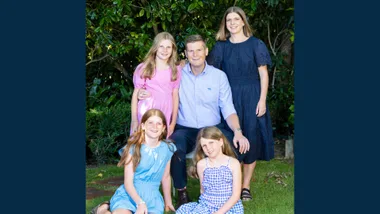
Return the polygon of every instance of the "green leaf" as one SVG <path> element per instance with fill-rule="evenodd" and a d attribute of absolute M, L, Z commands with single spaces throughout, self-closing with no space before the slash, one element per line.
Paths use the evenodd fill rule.
<path fill-rule="evenodd" d="M 89 95 L 92 96 L 96 95 L 97 91 L 97 85 L 93 85 L 95 86 L 92 86 L 89 92 Z"/>
<path fill-rule="evenodd" d="M 100 85 L 101 81 L 101 79 L 97 78 L 95 78 L 93 82 L 95 85 Z"/>
<path fill-rule="evenodd" d="M 139 13 L 139 16 L 142 17 L 144 15 L 145 11 L 144 9 L 141 9 Z"/>
<path fill-rule="evenodd" d="M 290 30 L 289 32 L 292 36 L 290 38 L 291 42 L 294 42 L 294 31 Z"/>
<path fill-rule="evenodd" d="M 116 98 L 116 96 L 114 93 L 112 96 L 108 98 L 106 102 L 106 106 L 109 106 L 112 101 Z"/>
<path fill-rule="evenodd" d="M 126 97 L 130 95 L 129 94 L 125 88 L 126 87 L 122 87 L 121 86 L 120 91 L 122 95 L 122 97 Z"/>
<path fill-rule="evenodd" d="M 165 32 L 166 30 L 166 26 L 165 22 L 162 22 L 162 27 Z"/>
<path fill-rule="evenodd" d="M 197 7 L 197 3 L 195 2 L 191 4 L 190 4 L 187 10 L 189 12 L 193 10 Z"/>
<path fill-rule="evenodd" d="M 252 1 L 250 7 L 251 5 L 251 9 L 254 11 L 256 11 L 256 1 Z"/>
<path fill-rule="evenodd" d="M 289 107 L 289 111 L 290 109 L 293 113 L 294 111 L 294 104 L 293 104 Z"/>

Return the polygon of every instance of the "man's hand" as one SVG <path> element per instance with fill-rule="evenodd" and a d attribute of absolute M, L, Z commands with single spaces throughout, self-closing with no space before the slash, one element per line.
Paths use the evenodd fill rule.
<path fill-rule="evenodd" d="M 148 91 L 142 88 L 140 89 L 139 89 L 137 98 L 139 99 L 137 100 L 143 100 L 150 97 L 151 95 L 152 94 Z"/>
<path fill-rule="evenodd" d="M 242 154 L 246 153 L 250 148 L 250 144 L 247 138 L 243 135 L 241 131 L 236 130 L 234 131 L 234 135 L 233 142 L 236 149 L 238 147 L 237 143 L 239 143 L 239 152 Z"/>

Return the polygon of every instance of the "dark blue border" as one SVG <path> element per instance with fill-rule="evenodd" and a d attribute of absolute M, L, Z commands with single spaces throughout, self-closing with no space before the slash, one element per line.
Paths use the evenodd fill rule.
<path fill-rule="evenodd" d="M 377 65 L 380 47 L 379 42 L 378 24 L 375 17 L 378 13 L 378 5 L 371 5 L 366 1 L 357 2 L 349 1 L 306 1 L 296 0 L 295 5 L 295 144 L 295 214 L 346 213 L 378 213 L 378 197 L 379 187 L 377 175 L 379 159 L 379 107 L 379 69 Z"/>
<path fill-rule="evenodd" d="M 85 207 L 85 42 L 85 1 L 81 0 L 59 2 L 45 1 L 1 1 L 0 6 L 1 31 L 0 35 L 1 53 L 0 60 L 1 82 L 0 86 L 1 100 L 0 108 L 1 138 L 1 172 L 2 195 L 5 200 L 2 204 L 2 213 L 85 213 Z"/>

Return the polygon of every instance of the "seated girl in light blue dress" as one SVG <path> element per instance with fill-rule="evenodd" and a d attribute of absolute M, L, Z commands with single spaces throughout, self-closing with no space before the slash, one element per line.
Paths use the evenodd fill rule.
<path fill-rule="evenodd" d="M 244 214 L 244 209 L 240 199 L 241 187 L 241 170 L 239 161 L 235 158 L 235 154 L 223 133 L 217 127 L 207 127 L 200 130 L 197 137 L 197 141 L 195 151 L 195 155 L 193 159 L 193 166 L 188 169 L 192 177 L 196 177 L 200 179 L 201 195 L 198 202 L 192 202 L 184 204 L 177 209 L 176 214 L 183 214 Z"/>
<path fill-rule="evenodd" d="M 138 214 L 145 214 L 149 213 L 160 214 L 164 213 L 164 209 L 175 211 L 174 207 L 172 203 L 170 188 L 171 184 L 170 171 L 170 161 L 172 156 L 176 149 L 174 144 L 164 140 L 167 134 L 165 116 L 160 110 L 154 109 L 149 109 L 142 117 L 138 130 L 129 139 L 126 147 L 123 152 L 121 159 L 117 166 L 124 166 L 124 184 L 119 187 L 114 194 L 109 202 L 104 202 L 93 209 L 91 213 L 98 214 L 129 214 L 133 213 Z M 159 190 L 160 184 L 162 185 L 164 200 Z"/>

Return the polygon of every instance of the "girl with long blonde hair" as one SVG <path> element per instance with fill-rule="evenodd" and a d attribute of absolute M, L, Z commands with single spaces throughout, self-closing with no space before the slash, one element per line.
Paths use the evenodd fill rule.
<path fill-rule="evenodd" d="M 143 62 L 138 65 L 133 76 L 134 90 L 131 102 L 131 133 L 135 132 L 141 120 L 142 115 L 149 109 L 154 108 L 161 110 L 165 114 L 166 120 L 168 124 L 165 124 L 167 127 L 168 136 L 170 136 L 174 129 L 176 123 L 178 111 L 178 105 L 179 101 L 178 92 L 181 76 L 181 67 L 176 65 L 178 64 L 177 47 L 173 36 L 167 32 L 161 32 L 155 36 L 152 46 L 146 55 Z M 138 100 L 137 96 L 140 89 L 143 89 L 152 95 L 148 98 L 143 100 Z"/>
<path fill-rule="evenodd" d="M 166 127 L 166 119 L 164 114 L 158 109 L 150 109 L 141 117 L 141 123 L 129 139 L 118 164 L 119 167 L 124 167 L 124 184 L 119 187 L 109 202 L 104 202 L 96 207 L 92 211 L 93 214 L 131 214 L 164 213 L 164 209 L 175 211 L 174 207 L 172 203 L 170 188 L 171 184 L 170 171 L 170 161 L 172 156 L 176 149 L 174 144 L 165 140 L 167 134 Z M 159 190 L 160 183 L 162 184 L 164 200 Z"/>
<path fill-rule="evenodd" d="M 235 154 L 227 139 L 219 129 L 213 126 L 209 127 L 206 127 L 200 130 L 197 136 L 197 141 L 193 161 L 193 165 L 189 169 L 189 175 L 200 179 L 200 191 L 201 195 L 198 202 L 192 202 L 184 204 L 178 208 L 176 214 L 199 213 L 228 214 L 237 214 L 244 213 L 243 205 L 240 199 L 241 183 L 241 170 L 239 161 L 235 158 Z"/>

